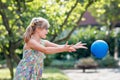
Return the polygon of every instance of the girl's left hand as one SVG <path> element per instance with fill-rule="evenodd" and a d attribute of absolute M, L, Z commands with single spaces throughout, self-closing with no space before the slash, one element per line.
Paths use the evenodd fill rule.
<path fill-rule="evenodd" d="M 86 45 L 85 47 L 86 43 L 83 43 L 79 42 L 77 43 L 73 46 L 76 50 L 77 49 L 82 48 L 87 49 Z"/>

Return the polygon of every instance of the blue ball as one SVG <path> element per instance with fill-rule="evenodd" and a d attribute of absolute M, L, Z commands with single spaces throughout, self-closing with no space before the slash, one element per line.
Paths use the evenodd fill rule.
<path fill-rule="evenodd" d="M 106 56 L 108 52 L 108 48 L 109 48 L 107 43 L 103 40 L 97 40 L 93 42 L 91 46 L 91 52 L 94 57 L 98 58 L 102 58 Z"/>

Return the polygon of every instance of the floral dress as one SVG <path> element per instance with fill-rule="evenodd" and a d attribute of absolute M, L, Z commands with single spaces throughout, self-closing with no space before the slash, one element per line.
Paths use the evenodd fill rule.
<path fill-rule="evenodd" d="M 42 76 L 43 66 L 43 61 L 45 57 L 44 53 L 34 50 L 30 49 L 32 50 L 23 50 L 23 58 L 22 59 L 18 65 L 16 69 L 16 71 L 15 75 L 14 80 L 41 80 Z"/>

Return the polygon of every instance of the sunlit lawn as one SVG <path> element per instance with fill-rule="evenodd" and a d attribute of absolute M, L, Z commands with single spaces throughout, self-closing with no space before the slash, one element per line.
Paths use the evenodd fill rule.
<path fill-rule="evenodd" d="M 45 68 L 45 70 L 43 76 L 43 80 L 69 80 L 67 76 L 62 73 L 59 69 L 55 68 Z"/>
<path fill-rule="evenodd" d="M 45 68 L 43 75 L 43 79 L 41 80 L 69 80 L 68 77 L 63 74 L 59 69 L 53 68 Z M 0 80 L 10 80 L 10 74 L 8 69 L 6 68 L 4 69 L 0 69 Z M 14 71 L 15 71 L 15 70 L 14 69 Z"/>
<path fill-rule="evenodd" d="M 0 69 L 0 80 L 10 80 L 10 74 L 8 68 L 3 68 L 5 69 Z"/>

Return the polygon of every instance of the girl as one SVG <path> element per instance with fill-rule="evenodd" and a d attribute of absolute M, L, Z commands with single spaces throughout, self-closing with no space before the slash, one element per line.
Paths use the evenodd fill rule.
<path fill-rule="evenodd" d="M 85 44 L 80 43 L 80 42 L 74 45 L 68 45 L 67 43 L 64 45 L 59 45 L 51 42 L 47 40 L 42 40 L 46 38 L 46 34 L 48 33 L 49 23 L 47 20 L 41 17 L 37 17 L 39 18 L 33 18 L 31 22 L 27 28 L 26 27 L 26 32 L 24 34 L 24 39 L 25 43 L 23 49 L 23 57 L 19 64 L 18 65 L 16 69 L 16 71 L 15 75 L 14 80 L 40 80 L 42 76 L 43 66 L 43 61 L 45 57 L 45 54 L 51 54 L 63 52 L 72 52 L 77 50 L 75 49 L 82 48 L 87 48 L 83 45 Z"/>

